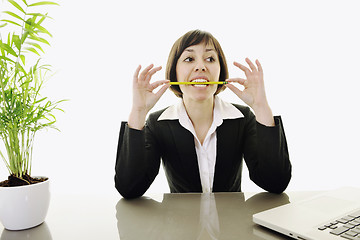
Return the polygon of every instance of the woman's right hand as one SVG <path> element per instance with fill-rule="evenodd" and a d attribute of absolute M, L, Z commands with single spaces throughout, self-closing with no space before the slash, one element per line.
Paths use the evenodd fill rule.
<path fill-rule="evenodd" d="M 168 80 L 161 80 L 150 83 L 151 77 L 157 72 L 161 70 L 161 66 L 153 68 L 155 66 L 152 64 L 147 67 L 140 73 L 141 68 L 140 64 L 134 73 L 133 82 L 133 103 L 132 108 L 129 119 L 128 124 L 131 128 L 140 129 L 144 128 L 145 120 L 147 114 L 154 106 L 160 98 L 164 93 L 170 86 L 169 84 L 165 84 L 171 82 Z M 157 88 L 164 84 L 158 91 L 154 93 L 153 91 Z"/>

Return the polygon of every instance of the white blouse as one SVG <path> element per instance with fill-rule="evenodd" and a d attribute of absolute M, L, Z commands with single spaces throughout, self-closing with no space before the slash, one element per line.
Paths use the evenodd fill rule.
<path fill-rule="evenodd" d="M 202 185 L 202 191 L 205 193 L 212 192 L 216 160 L 216 145 L 217 141 L 216 132 L 216 128 L 221 125 L 224 119 L 232 119 L 241 118 L 245 116 L 235 107 L 231 104 L 220 99 L 219 97 L 215 96 L 213 116 L 213 120 L 203 143 L 202 145 L 197 137 L 197 136 L 193 125 L 186 111 L 186 110 L 182 100 L 177 104 L 169 107 L 159 116 L 158 121 L 165 120 L 170 120 L 178 119 L 181 126 L 188 130 L 193 134 L 194 138 L 195 146 L 198 162 L 201 183 Z"/>

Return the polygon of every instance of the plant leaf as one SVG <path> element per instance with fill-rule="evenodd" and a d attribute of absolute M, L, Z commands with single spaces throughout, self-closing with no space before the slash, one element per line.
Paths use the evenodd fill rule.
<path fill-rule="evenodd" d="M 23 44 L 28 36 L 29 35 L 29 31 L 27 30 L 26 29 L 22 35 L 21 42 Z"/>
<path fill-rule="evenodd" d="M 28 38 L 39 42 L 46 44 L 50 46 L 50 44 L 46 39 L 33 35 L 32 35 Z"/>
<path fill-rule="evenodd" d="M 10 20 L 3 19 L 1 20 L 0 21 L 10 23 L 17 26 L 22 27 L 21 25 L 15 22 Z"/>
<path fill-rule="evenodd" d="M 26 6 L 28 6 L 27 2 L 24 0 L 22 0 Z"/>
<path fill-rule="evenodd" d="M 59 7 L 59 4 L 54 2 L 48 1 L 41 1 L 43 2 L 39 2 L 28 5 L 28 7 L 36 6 L 45 5 L 58 5 Z"/>
<path fill-rule="evenodd" d="M 43 52 L 44 54 L 44 51 L 39 44 L 31 42 L 27 42 L 28 45 L 31 45 L 37 48 Z"/>
<path fill-rule="evenodd" d="M 36 101 L 34 104 L 36 104 L 43 101 L 47 99 L 47 97 L 45 97 L 41 99 Z"/>
<path fill-rule="evenodd" d="M 3 49 L 12 55 L 16 57 L 18 57 L 18 56 L 14 50 L 7 44 L 3 43 L 0 43 L 0 48 Z"/>
<path fill-rule="evenodd" d="M 15 65 L 15 67 L 18 72 L 19 69 L 22 73 L 27 74 L 23 67 L 20 65 L 21 64 L 17 62 Z"/>
<path fill-rule="evenodd" d="M 36 24 L 33 26 L 36 28 L 42 33 L 48 34 L 51 38 L 52 36 L 48 30 L 41 26 L 42 25 Z"/>
<path fill-rule="evenodd" d="M 27 13 L 27 15 L 32 16 L 39 16 L 47 18 L 53 19 L 53 18 L 45 14 L 37 13 Z"/>
<path fill-rule="evenodd" d="M 0 47 L 1 55 L 4 56 L 5 56 L 5 52 L 3 48 Z M 2 43 L 2 41 L 0 37 L 0 46 Z"/>
<path fill-rule="evenodd" d="M 0 28 L 7 26 L 6 25 L 8 24 L 6 23 L 2 24 L 1 23 Z"/>
<path fill-rule="evenodd" d="M 41 19 L 36 23 L 40 25 L 41 25 L 46 18 L 47 13 L 46 15 L 45 13 L 45 15 L 43 15 Z M 36 17 L 38 17 L 37 15 Z"/>
<path fill-rule="evenodd" d="M 28 48 L 24 48 L 24 50 L 27 50 L 36 54 L 39 56 L 41 55 L 35 50 L 35 49 L 31 47 L 26 47 Z"/>
<path fill-rule="evenodd" d="M 12 42 L 14 43 L 18 50 L 22 49 L 21 48 L 21 41 L 19 37 L 19 36 L 14 34 L 12 38 Z"/>
<path fill-rule="evenodd" d="M 26 13 L 20 5 L 13 0 L 8 0 L 11 4 L 25 14 L 26 14 Z"/>
<path fill-rule="evenodd" d="M 64 113 L 66 112 L 62 109 L 60 108 L 55 108 L 53 109 L 58 110 Z"/>
<path fill-rule="evenodd" d="M 20 59 L 22 60 L 23 65 L 25 65 L 25 56 L 24 55 L 20 55 Z"/>
<path fill-rule="evenodd" d="M 11 59 L 4 56 L 0 56 L 0 59 L 5 59 L 3 60 L 9 61 L 13 63 L 15 63 L 15 61 L 11 60 Z"/>
<path fill-rule="evenodd" d="M 12 12 L 8 11 L 4 11 L 3 13 L 5 13 L 11 16 L 20 20 L 21 21 L 23 21 L 23 18 L 22 18 L 16 14 Z"/>

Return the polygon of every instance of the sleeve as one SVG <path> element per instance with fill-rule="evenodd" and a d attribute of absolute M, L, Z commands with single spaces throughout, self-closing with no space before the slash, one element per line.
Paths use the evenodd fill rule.
<path fill-rule="evenodd" d="M 159 172 L 160 162 L 160 154 L 157 149 L 155 141 L 151 133 L 149 126 L 146 124 L 143 130 L 137 130 L 129 127 L 126 122 L 122 122 L 120 130 L 117 152 L 115 170 L 115 186 L 119 193 L 125 198 L 134 198 L 142 196 L 150 186 Z"/>
<path fill-rule="evenodd" d="M 247 128 L 246 141 L 244 151 L 244 158 L 249 170 L 249 175 L 252 181 L 265 190 L 274 193 L 282 193 L 290 183 L 292 167 L 289 158 L 287 143 L 281 117 L 279 116 L 274 117 L 275 123 L 275 127 L 267 127 L 257 122 L 253 113 L 251 112 L 249 121 L 247 123 Z"/>

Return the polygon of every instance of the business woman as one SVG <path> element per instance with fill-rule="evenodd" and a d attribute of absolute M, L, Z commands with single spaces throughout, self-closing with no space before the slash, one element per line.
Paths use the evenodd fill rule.
<path fill-rule="evenodd" d="M 234 62 L 234 65 L 245 73 L 246 78 L 229 78 L 227 65 L 224 54 L 219 43 L 210 33 L 198 30 L 194 30 L 185 34 L 174 43 L 169 56 L 166 68 L 166 79 L 150 83 L 152 76 L 162 68 L 151 65 L 140 72 L 141 66 L 136 69 L 133 79 L 133 103 L 128 122 L 122 122 L 120 132 L 115 170 L 115 187 L 124 198 L 134 198 L 143 195 L 149 187 L 158 173 L 161 160 L 163 165 L 171 192 L 240 192 L 243 158 L 249 170 L 250 178 L 259 186 L 269 192 L 280 193 L 286 189 L 291 177 L 291 165 L 289 158 L 286 139 L 280 116 L 274 117 L 265 94 L 262 66 L 258 60 L 254 63 L 246 57 L 247 66 Z M 163 94 L 169 87 L 179 98 L 179 103 L 150 114 L 146 121 L 146 116 Z M 250 107 L 228 103 L 220 99 L 217 95 L 227 87 Z M 236 84 L 243 85 L 243 90 L 239 89 Z M 158 92 L 153 91 L 159 87 Z"/>

